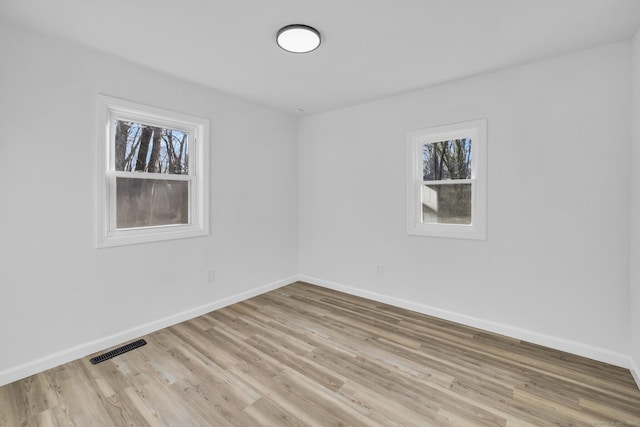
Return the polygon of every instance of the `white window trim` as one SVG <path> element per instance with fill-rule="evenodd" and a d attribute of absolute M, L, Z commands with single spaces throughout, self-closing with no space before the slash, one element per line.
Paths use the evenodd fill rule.
<path fill-rule="evenodd" d="M 410 235 L 467 239 L 486 240 L 487 204 L 487 119 L 482 119 L 471 121 L 434 127 L 406 133 L 406 232 Z M 472 175 L 470 180 L 456 180 L 451 182 L 439 181 L 439 184 L 472 183 L 471 201 L 472 211 L 472 221 L 471 225 L 457 224 L 435 224 L 422 222 L 422 204 L 421 187 L 423 183 L 423 165 L 422 144 L 472 137 Z"/>
<path fill-rule="evenodd" d="M 109 247 L 158 241 L 205 236 L 209 233 L 209 120 L 197 117 L 132 102 L 104 95 L 98 95 L 98 140 L 97 215 L 97 248 Z M 146 173 L 144 175 L 154 175 L 167 180 L 178 180 L 191 181 L 189 216 L 189 224 L 181 225 L 169 225 L 115 230 L 115 178 L 129 176 L 130 172 L 116 172 L 114 165 L 115 139 L 113 133 L 113 121 L 119 117 L 148 124 L 188 131 L 194 136 L 190 147 L 189 166 L 190 176 Z M 134 173 L 139 177 L 141 173 Z"/>

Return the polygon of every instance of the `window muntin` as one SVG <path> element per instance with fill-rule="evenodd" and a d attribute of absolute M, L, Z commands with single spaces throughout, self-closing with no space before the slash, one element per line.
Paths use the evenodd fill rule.
<path fill-rule="evenodd" d="M 441 237 L 480 239 L 486 239 L 486 120 L 475 121 L 436 127 L 408 133 L 407 139 L 407 234 Z"/>
<path fill-rule="evenodd" d="M 100 136 L 101 169 L 100 176 L 100 213 L 98 246 L 111 246 L 208 235 L 208 163 L 207 154 L 208 120 L 104 96 L 99 96 L 100 121 L 104 126 Z"/>

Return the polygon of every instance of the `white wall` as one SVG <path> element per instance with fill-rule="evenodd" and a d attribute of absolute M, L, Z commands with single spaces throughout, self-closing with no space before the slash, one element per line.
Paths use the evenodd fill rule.
<path fill-rule="evenodd" d="M 631 278 L 630 283 L 631 289 L 631 355 L 633 362 L 633 371 L 637 382 L 640 387 L 640 29 L 632 42 L 632 92 L 633 96 L 632 109 L 632 141 L 631 158 L 633 171 L 631 185 L 631 253 L 630 266 Z"/>
<path fill-rule="evenodd" d="M 24 28 L 0 23 L 0 319 L 0 384 L 102 348 L 203 310 L 295 279 L 297 272 L 297 118 L 80 47 L 47 38 Z M 96 138 L 96 95 L 100 93 L 211 119 L 211 233 L 210 237 L 103 249 L 95 248 Z M 217 270 L 215 284 L 205 284 L 205 269 L 211 266 Z"/>
<path fill-rule="evenodd" d="M 619 364 L 627 353 L 640 365 L 640 250 L 640 173 L 636 173 L 630 186 L 631 163 L 625 158 L 634 124 L 633 166 L 640 171 L 640 37 L 634 40 L 633 121 L 630 114 L 631 93 L 630 43 L 620 43 L 303 119 L 299 131 L 296 118 L 3 22 L 0 26 L 0 335 L 0 385 L 159 327 L 293 280 L 298 272 L 306 279 Z M 96 96 L 97 92 L 210 118 L 212 125 L 212 233 L 210 237 L 96 250 L 95 246 Z M 406 236 L 404 220 L 404 135 L 406 131 L 483 117 L 489 118 L 489 210 L 488 241 L 482 242 Z M 632 258 L 629 263 L 629 193 L 633 204 Z M 215 284 L 204 284 L 205 268 L 216 267 Z M 383 265 L 384 276 L 376 276 L 377 265 Z M 628 297 L 629 270 L 631 274 L 631 306 Z"/>
<path fill-rule="evenodd" d="M 305 280 L 398 304 L 621 365 L 628 364 L 629 340 L 628 270 L 630 165 L 627 157 L 630 137 L 630 44 L 626 42 L 579 52 L 375 102 L 305 118 L 301 120 L 299 156 L 300 238 L 300 273 Z M 407 236 L 405 232 L 405 131 L 487 117 L 488 121 L 488 241 L 475 241 Z M 384 276 L 376 276 L 376 265 L 383 265 Z"/>

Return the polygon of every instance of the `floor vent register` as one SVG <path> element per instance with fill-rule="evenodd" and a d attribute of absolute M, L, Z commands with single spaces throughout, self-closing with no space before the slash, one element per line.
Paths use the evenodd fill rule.
<path fill-rule="evenodd" d="M 145 340 L 141 339 L 136 341 L 107 352 L 103 354 L 90 359 L 90 362 L 94 365 L 110 359 L 117 356 L 140 347 L 147 344 Z"/>

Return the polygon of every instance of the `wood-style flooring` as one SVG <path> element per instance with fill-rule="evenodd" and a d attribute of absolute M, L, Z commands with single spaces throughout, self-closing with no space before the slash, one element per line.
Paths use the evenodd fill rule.
<path fill-rule="evenodd" d="M 640 426 L 640 393 L 628 370 L 448 322 L 391 306 L 302 283 L 296 283 L 143 337 L 149 344 L 94 366 L 83 358 L 0 388 L 0 426 L 402 426 L 551 426 Z"/>

